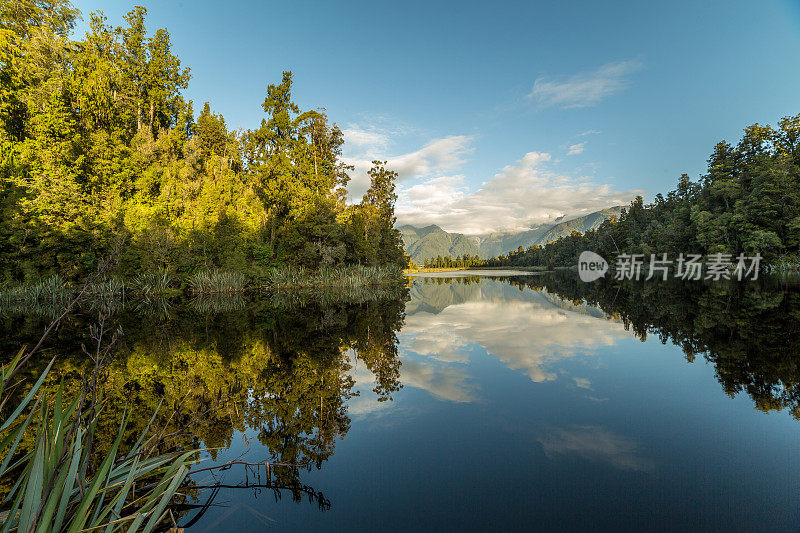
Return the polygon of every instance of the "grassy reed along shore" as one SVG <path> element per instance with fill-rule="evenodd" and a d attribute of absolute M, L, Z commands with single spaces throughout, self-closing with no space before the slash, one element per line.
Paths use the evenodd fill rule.
<path fill-rule="evenodd" d="M 166 270 L 156 270 L 140 274 L 128 281 L 113 275 L 91 283 L 81 298 L 89 302 L 109 302 L 127 299 L 146 300 L 186 294 L 196 295 L 218 295 L 313 289 L 339 289 L 358 290 L 364 288 L 402 284 L 402 271 L 396 267 L 373 267 L 354 265 L 350 266 L 323 267 L 313 270 L 302 267 L 278 267 L 253 275 L 214 268 L 200 270 L 184 277 Z M 56 275 L 32 283 L 0 286 L 0 312 L 18 309 L 61 306 L 77 294 L 78 288 Z"/>
<path fill-rule="evenodd" d="M 314 270 L 292 267 L 277 268 L 269 271 L 262 285 L 264 289 L 279 290 L 329 288 L 354 289 L 364 287 L 386 285 L 402 281 L 402 270 L 396 267 L 370 267 L 355 265 L 356 266 L 332 267 L 324 267 Z"/>
<path fill-rule="evenodd" d="M 196 273 L 190 277 L 189 282 L 190 289 L 193 294 L 227 294 L 240 293 L 245 291 L 247 284 L 247 279 L 245 275 L 239 272 L 226 271 L 218 269 L 208 269 Z"/>

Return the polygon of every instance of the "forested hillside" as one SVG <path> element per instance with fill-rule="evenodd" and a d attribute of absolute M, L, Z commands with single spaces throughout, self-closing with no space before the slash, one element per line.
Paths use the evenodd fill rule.
<path fill-rule="evenodd" d="M 438 256 L 455 258 L 465 256 L 491 258 L 519 248 L 545 244 L 571 234 L 576 231 L 583 233 L 589 230 L 598 228 L 602 222 L 611 217 L 619 217 L 622 207 L 611 207 L 590 214 L 561 221 L 555 224 L 543 224 L 525 231 L 517 232 L 499 232 L 486 235 L 466 235 L 446 231 L 435 225 L 420 228 L 409 225 L 399 227 L 407 253 L 420 266 L 427 260 L 435 260 Z"/>
<path fill-rule="evenodd" d="M 620 252 L 643 254 L 668 254 L 673 257 L 680 253 L 750 255 L 761 254 L 765 264 L 780 268 L 798 268 L 800 264 L 800 115 L 781 119 L 777 128 L 757 124 L 747 127 L 741 140 L 735 146 L 723 141 L 717 144 L 709 159 L 707 172 L 697 181 L 692 181 L 686 173 L 680 177 L 677 188 L 666 195 L 658 194 L 652 204 L 645 205 L 640 196 L 616 219 L 608 219 L 596 230 L 591 230 L 583 235 L 576 233 L 544 246 L 536 246 L 486 262 L 486 266 L 570 266 L 576 264 L 578 255 L 584 250 L 594 251 L 610 260 Z"/>
<path fill-rule="evenodd" d="M 269 85 L 260 111 L 254 101 L 253 113 L 263 113 L 260 128 L 233 132 L 209 102 L 197 107 L 181 95 L 191 79 L 190 72 L 175 54 L 167 30 L 146 31 L 146 9 L 138 6 L 126 15 L 123 27 L 111 27 L 100 12 L 88 16 L 89 31 L 76 41 L 71 35 L 78 12 L 67 0 L 17 0 L 2 3 L 0 26 L 0 282 L 35 280 L 54 273 L 73 280 L 95 269 L 98 257 L 116 255 L 122 276 L 159 268 L 185 273 L 212 266 L 251 272 L 275 266 L 295 265 L 315 268 L 324 265 L 403 265 L 405 261 L 399 234 L 394 228 L 395 174 L 376 161 L 370 173 L 372 185 L 358 205 L 345 204 L 349 168 L 341 159 L 343 136 L 338 126 L 329 123 L 323 109 L 303 110 L 292 100 L 292 72 L 284 72 L 279 83 Z"/>
<path fill-rule="evenodd" d="M 466 255 L 478 256 L 480 249 L 480 238 L 472 237 L 457 233 L 450 233 L 435 225 L 419 228 L 409 225 L 404 225 L 399 228 L 405 247 L 406 252 L 412 260 L 421 265 L 425 259 L 448 255 L 453 257 Z"/>

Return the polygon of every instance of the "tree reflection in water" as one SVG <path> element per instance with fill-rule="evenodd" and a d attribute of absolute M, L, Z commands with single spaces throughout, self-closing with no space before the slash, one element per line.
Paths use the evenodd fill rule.
<path fill-rule="evenodd" d="M 244 488 L 273 490 L 277 498 L 287 490 L 296 502 L 306 498 L 327 509 L 331 503 L 320 493 L 301 482 L 301 472 L 320 467 L 333 454 L 336 441 L 346 435 L 351 425 L 346 402 L 357 393 L 349 373 L 355 357 L 374 374 L 378 399 L 386 401 L 401 387 L 396 335 L 403 323 L 406 291 L 373 299 L 320 301 L 311 296 L 291 298 L 291 306 L 274 299 L 253 303 L 235 297 L 229 301 L 156 302 L 151 313 L 141 304 L 117 309 L 112 318 L 124 332 L 108 365 L 102 391 L 105 401 L 95 449 L 100 454 L 110 449 L 124 412 L 128 411 L 126 445 L 132 445 L 157 410 L 156 426 L 165 437 L 162 448 L 206 447 L 213 465 L 219 450 L 230 448 L 236 435 L 253 434 L 269 453 L 264 461 L 275 464 L 265 473 L 263 465 L 229 465 L 246 469 Z M 55 354 L 57 360 L 45 386 L 55 390 L 61 380 L 75 394 L 84 376 L 92 371 L 91 363 L 80 351 L 95 314 L 89 309 L 69 317 L 49 340 L 49 347 L 36 364 L 27 365 L 28 377 L 38 374 Z M 7 353 L 39 335 L 43 321 L 42 315 L 13 315 L 1 323 L 2 342 Z M 174 511 L 203 510 L 217 490 L 201 492 L 217 482 L 209 469 L 191 477 L 193 484 Z"/>
<path fill-rule="evenodd" d="M 760 411 L 788 410 L 795 419 L 800 419 L 800 285 L 793 279 L 763 279 L 757 282 L 691 282 L 676 280 L 642 282 L 605 280 L 584 284 L 573 272 L 497 278 L 520 288 L 547 292 L 569 302 L 597 307 L 611 317 L 619 320 L 642 341 L 655 334 L 663 343 L 670 342 L 681 347 L 689 363 L 699 356 L 714 365 L 717 377 L 726 394 L 732 397 L 741 392 L 748 394 Z M 473 277 L 464 279 L 452 278 L 446 282 L 475 283 L 481 280 Z"/>

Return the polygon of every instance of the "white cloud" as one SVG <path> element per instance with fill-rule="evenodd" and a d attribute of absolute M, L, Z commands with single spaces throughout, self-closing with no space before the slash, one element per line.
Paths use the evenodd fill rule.
<path fill-rule="evenodd" d="M 448 205 L 460 200 L 466 196 L 466 187 L 463 186 L 463 176 L 445 176 L 437 178 L 433 178 L 421 183 L 408 187 L 402 188 L 403 201 L 411 203 L 415 209 L 426 211 L 434 211 L 441 208 L 442 205 Z"/>
<path fill-rule="evenodd" d="M 466 155 L 472 151 L 472 136 L 454 135 L 431 140 L 418 150 L 398 155 L 387 155 L 395 136 L 404 134 L 404 130 L 389 130 L 372 126 L 362 127 L 354 124 L 342 131 L 345 136 L 345 153 L 342 160 L 356 168 L 351 173 L 351 181 L 348 187 L 352 199 L 358 199 L 369 186 L 368 172 L 373 160 L 388 160 L 387 168 L 396 171 L 400 182 L 422 177 L 441 176 L 463 165 Z"/>
<path fill-rule="evenodd" d="M 598 135 L 602 133 L 600 130 L 595 130 L 591 129 L 583 132 L 578 135 L 580 137 L 591 135 Z"/>
<path fill-rule="evenodd" d="M 363 127 L 353 124 L 342 130 L 347 148 L 356 147 L 357 150 L 382 151 L 386 150 L 390 143 L 390 131 L 372 126 Z"/>
<path fill-rule="evenodd" d="M 566 155 L 568 156 L 577 155 L 583 152 L 585 147 L 585 143 L 579 143 L 570 146 L 568 151 Z"/>
<path fill-rule="evenodd" d="M 436 224 L 447 230 L 471 234 L 480 234 L 495 231 L 520 231 L 544 223 L 551 223 L 561 216 L 586 214 L 615 205 L 625 204 L 642 191 L 616 191 L 609 185 L 592 182 L 587 178 L 566 176 L 551 172 L 543 166 L 552 158 L 548 153 L 528 152 L 521 160 L 504 168 L 476 191 L 468 193 L 464 187 L 462 178 L 458 176 L 431 178 L 419 184 L 398 188 L 397 223 L 418 225 Z"/>
<path fill-rule="evenodd" d="M 475 386 L 469 382 L 469 375 L 465 369 L 450 365 L 437 365 L 433 361 L 419 360 L 413 360 L 405 358 L 401 367 L 401 375 L 400 379 L 404 386 L 422 389 L 441 399 L 453 402 L 463 403 L 476 401 L 477 397 L 474 390 Z"/>
<path fill-rule="evenodd" d="M 630 336 L 621 323 L 594 316 L 586 306 L 576 306 L 556 298 L 550 299 L 541 293 L 515 292 L 496 294 L 493 286 L 481 286 L 480 298 L 449 305 L 437 314 L 418 312 L 407 316 L 401 335 L 403 345 L 412 352 L 443 362 L 454 364 L 467 362 L 469 345 L 477 344 L 511 369 L 525 374 L 534 382 L 554 381 L 558 376 L 556 365 L 563 360 L 593 354 L 600 347 L 611 346 Z M 421 285 L 428 291 L 423 298 L 432 301 L 447 301 L 449 286 Z M 584 378 L 577 378 L 574 383 L 591 387 L 591 383 Z M 417 293 L 412 293 L 412 298 L 419 297 Z"/>
<path fill-rule="evenodd" d="M 464 162 L 464 156 L 473 149 L 469 146 L 473 138 L 469 136 L 457 135 L 431 141 L 422 148 L 414 152 L 395 157 L 389 158 L 388 166 L 399 174 L 399 179 L 403 180 L 448 172 L 461 166 Z"/>
<path fill-rule="evenodd" d="M 573 380 L 574 380 L 577 387 L 583 389 L 592 390 L 591 382 L 589 379 L 585 378 L 574 377 Z"/>
<path fill-rule="evenodd" d="M 532 90 L 528 97 L 536 99 L 541 108 L 557 107 L 562 108 L 578 108 L 596 105 L 602 100 L 627 88 L 630 82 L 628 76 L 642 67 L 641 60 L 629 60 L 606 64 L 593 71 L 580 73 L 565 77 L 555 77 L 541 76 L 536 79 Z"/>
<path fill-rule="evenodd" d="M 555 459 L 564 455 L 576 455 L 587 460 L 604 462 L 620 470 L 648 472 L 653 471 L 654 463 L 650 460 L 641 456 L 635 441 L 598 426 L 575 426 L 568 428 L 556 428 L 551 430 L 539 439 L 544 452 L 548 458 Z"/>

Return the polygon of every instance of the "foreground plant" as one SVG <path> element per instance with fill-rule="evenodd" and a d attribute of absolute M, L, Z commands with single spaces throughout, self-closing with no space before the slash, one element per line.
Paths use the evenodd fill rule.
<path fill-rule="evenodd" d="M 66 403 L 61 386 L 52 402 L 39 391 L 52 366 L 51 362 L 28 393 L 0 427 L 0 476 L 16 476 L 16 481 L 3 501 L 4 510 L 0 515 L 1 532 L 85 531 L 89 530 L 118 531 L 152 531 L 167 518 L 169 504 L 185 479 L 196 451 L 153 454 L 154 437 L 145 438 L 156 414 L 128 453 L 121 453 L 120 446 L 126 425 L 124 416 L 117 436 L 107 455 L 99 457 L 92 456 L 92 442 L 99 415 L 91 408 L 87 414 L 80 411 L 82 397 Z M 1 409 L 8 402 L 9 382 L 23 357 L 22 349 L 13 360 L 2 368 Z M 20 451 L 19 446 L 27 430 L 34 432 L 33 446 L 27 451 Z"/>
<path fill-rule="evenodd" d="M 119 330 L 104 348 L 103 341 L 105 318 L 101 316 L 98 326 L 92 328 L 91 334 L 96 343 L 95 353 L 89 355 L 95 363 L 95 371 L 91 379 L 85 382 L 78 397 L 70 401 L 65 398 L 63 384 L 59 386 L 54 399 L 47 397 L 41 389 L 54 362 L 50 362 L 24 397 L 0 424 L 0 479 L 7 476 L 17 479 L 0 504 L 0 532 L 102 531 L 152 531 L 163 523 L 169 513 L 168 506 L 186 478 L 196 450 L 159 454 L 155 453 L 158 442 L 156 436 L 146 437 L 155 418 L 155 413 L 134 445 L 125 453 L 119 448 L 127 425 L 124 414 L 116 438 L 106 455 L 92 453 L 98 421 L 103 412 L 101 396 L 97 393 L 100 370 L 114 343 Z M 0 413 L 11 411 L 10 400 L 15 389 L 24 385 L 22 380 L 14 381 L 21 367 L 33 356 L 49 333 L 66 315 L 90 285 L 90 280 L 45 332 L 36 346 L 30 352 L 23 349 L 8 363 L 0 367 Z"/>

